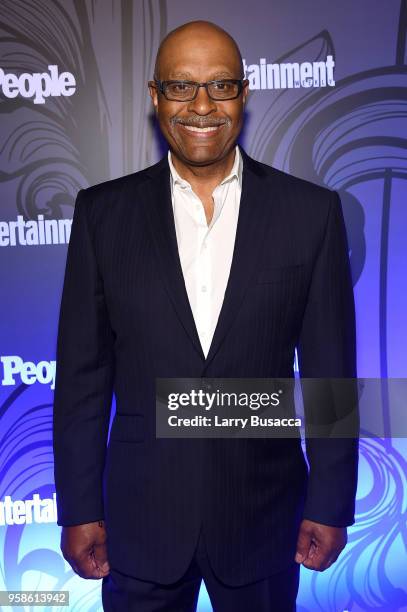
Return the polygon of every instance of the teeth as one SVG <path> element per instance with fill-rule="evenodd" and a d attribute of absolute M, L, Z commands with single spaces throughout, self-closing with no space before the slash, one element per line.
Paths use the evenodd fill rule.
<path fill-rule="evenodd" d="M 184 125 L 185 128 L 191 131 L 200 132 L 211 132 L 217 130 L 219 126 L 214 126 L 202 127 L 204 128 L 188 125 Z"/>

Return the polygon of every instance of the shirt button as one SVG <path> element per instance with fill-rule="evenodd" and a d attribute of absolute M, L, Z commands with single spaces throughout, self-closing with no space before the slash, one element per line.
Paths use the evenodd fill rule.
<path fill-rule="evenodd" d="M 205 286 L 204 284 L 201 288 L 202 293 L 203 292 L 206 292 L 207 290 L 206 284 Z"/>

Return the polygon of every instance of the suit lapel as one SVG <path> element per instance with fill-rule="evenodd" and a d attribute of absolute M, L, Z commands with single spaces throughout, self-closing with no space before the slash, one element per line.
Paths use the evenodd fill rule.
<path fill-rule="evenodd" d="M 189 301 L 178 251 L 170 188 L 170 173 L 167 157 L 163 158 L 159 163 L 149 169 L 147 173 L 151 179 L 142 185 L 146 187 L 145 211 L 147 215 L 155 247 L 157 259 L 167 291 L 182 324 L 204 364 L 204 371 L 217 353 L 235 318 L 249 282 L 256 269 L 256 265 L 264 241 L 270 207 L 270 183 L 266 179 L 266 174 L 261 165 L 240 149 L 243 157 L 242 190 L 233 256 L 231 268 L 223 302 L 210 348 L 206 360 L 202 349 Z"/>
<path fill-rule="evenodd" d="M 243 159 L 242 189 L 232 262 L 224 299 L 212 341 L 205 363 L 204 371 L 216 354 L 228 332 L 236 316 L 249 282 L 256 269 L 256 265 L 262 248 L 267 227 L 267 218 L 269 210 L 270 193 L 266 193 L 266 174 L 259 163 L 251 158 L 240 148 Z"/>
<path fill-rule="evenodd" d="M 167 158 L 165 156 L 159 163 L 149 169 L 150 180 L 143 184 L 147 189 L 144 209 L 147 215 L 155 248 L 158 263 L 166 289 L 181 322 L 202 360 L 205 360 L 189 301 L 179 256 L 171 198 L 170 181 L 170 172 Z"/>

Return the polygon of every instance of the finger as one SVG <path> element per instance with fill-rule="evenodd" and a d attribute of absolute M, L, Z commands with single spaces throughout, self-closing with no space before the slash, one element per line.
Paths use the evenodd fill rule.
<path fill-rule="evenodd" d="M 105 544 L 98 544 L 94 546 L 93 554 L 94 552 L 94 558 L 97 566 L 100 567 L 103 573 L 107 572 L 108 574 L 110 567 L 109 569 L 109 564 L 107 554 L 107 548 Z"/>
<path fill-rule="evenodd" d="M 106 564 L 102 566 L 101 565 L 97 565 L 96 568 L 98 571 L 98 577 L 104 577 L 110 574 L 110 568 L 109 564 Z"/>
<path fill-rule="evenodd" d="M 93 555 L 88 554 L 85 556 L 78 557 L 69 562 L 73 570 L 81 577 L 85 579 L 98 579 L 101 577 L 100 570 L 94 560 Z"/>
<path fill-rule="evenodd" d="M 323 571 L 329 567 L 332 563 L 332 555 L 322 549 L 317 547 L 314 550 L 302 564 L 309 569 L 317 571 Z"/>
<path fill-rule="evenodd" d="M 295 559 L 296 563 L 302 563 L 307 557 L 310 551 L 311 541 L 311 534 L 304 529 L 300 528 L 299 535 L 298 535 L 296 552 Z"/>
<path fill-rule="evenodd" d="M 328 568 L 335 563 L 338 558 L 340 554 L 340 552 L 334 555 L 331 555 L 329 559 L 328 558 L 327 566 Z"/>
<path fill-rule="evenodd" d="M 98 573 L 98 578 L 103 578 L 110 574 L 110 569 L 106 554 L 103 554 L 103 550 L 101 553 L 101 557 L 99 560 L 96 555 L 95 549 L 92 553 L 92 563 L 94 567 Z"/>
<path fill-rule="evenodd" d="M 81 565 L 76 564 L 72 563 L 71 566 L 73 570 L 76 574 L 82 578 L 87 579 L 97 579 L 100 577 L 100 573 L 97 569 L 93 569 L 89 570 L 88 568 L 85 568 Z"/>
<path fill-rule="evenodd" d="M 91 563 L 93 568 L 93 572 L 96 573 L 96 578 L 100 579 L 108 575 L 110 570 L 109 565 L 107 559 L 102 563 L 96 558 L 95 553 L 96 552 L 92 551 L 91 556 Z"/>
<path fill-rule="evenodd" d="M 110 572 L 108 568 L 108 570 L 102 569 L 99 565 L 97 568 L 97 579 L 102 579 L 108 576 Z"/>
<path fill-rule="evenodd" d="M 97 575 L 96 577 L 99 578 L 103 578 L 109 575 L 110 571 L 110 568 L 108 564 L 106 564 L 103 566 L 102 566 L 98 564 L 95 567 L 95 568 Z"/>

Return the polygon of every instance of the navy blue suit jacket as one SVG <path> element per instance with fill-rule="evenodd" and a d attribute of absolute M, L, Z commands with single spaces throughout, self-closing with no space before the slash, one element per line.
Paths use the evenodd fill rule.
<path fill-rule="evenodd" d="M 69 246 L 59 320 L 54 417 L 55 479 L 59 525 L 67 526 L 106 519 L 109 564 L 124 573 L 144 579 L 168 583 L 179 579 L 191 560 L 201 524 L 206 536 L 208 552 L 215 573 L 227 584 L 240 585 L 262 578 L 288 566 L 294 560 L 299 524 L 305 518 L 335 527 L 353 524 L 358 454 L 358 439 L 307 439 L 308 468 L 299 439 L 156 439 L 155 434 L 155 377 L 292 377 L 295 347 L 302 377 L 352 377 L 356 376 L 354 303 L 345 227 L 338 193 L 286 174 L 252 159 L 243 151 L 242 193 L 232 266 L 222 308 L 207 359 L 203 354 L 186 291 L 178 253 L 170 194 L 170 176 L 167 158 L 145 170 L 80 191 L 76 203 Z M 112 393 L 116 396 L 116 411 L 108 444 L 108 431 Z"/>

